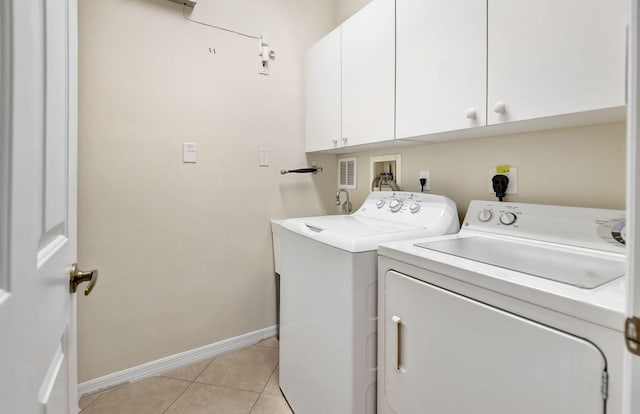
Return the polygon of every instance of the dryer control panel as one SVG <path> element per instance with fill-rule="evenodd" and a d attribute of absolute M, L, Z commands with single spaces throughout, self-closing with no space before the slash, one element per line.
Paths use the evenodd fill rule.
<path fill-rule="evenodd" d="M 620 253 L 625 251 L 625 212 L 621 210 L 598 209 L 588 208 L 500 202 L 474 200 L 470 204 L 461 228 L 465 229 L 551 242 L 559 243 Z"/>

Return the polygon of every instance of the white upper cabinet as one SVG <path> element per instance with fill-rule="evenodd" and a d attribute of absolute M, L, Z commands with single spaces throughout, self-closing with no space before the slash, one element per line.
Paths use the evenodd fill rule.
<path fill-rule="evenodd" d="M 486 73 L 487 69 L 486 54 L 487 10 L 486 1 L 454 0 L 397 0 L 397 72 L 396 91 L 397 97 L 396 120 L 396 138 L 402 138 L 463 129 L 486 125 Z"/>
<path fill-rule="evenodd" d="M 374 0 L 340 26 L 311 47 L 306 54 L 306 151 L 311 152 L 391 140 L 395 139 L 395 0 Z"/>
<path fill-rule="evenodd" d="M 374 0 L 342 24 L 342 146 L 349 146 L 389 140 L 394 140 L 395 104 L 395 0 Z"/>
<path fill-rule="evenodd" d="M 341 137 L 341 29 L 338 27 L 314 45 L 307 51 L 306 58 L 306 152 L 337 148 Z"/>
<path fill-rule="evenodd" d="M 627 18 L 627 0 L 622 0 L 488 0 L 488 124 L 539 118 L 621 106 L 625 104 L 625 42 Z"/>
<path fill-rule="evenodd" d="M 625 95 L 627 0 L 374 0 L 310 49 L 307 55 L 307 151 L 335 149 L 398 139 L 438 141 L 624 120 Z"/>

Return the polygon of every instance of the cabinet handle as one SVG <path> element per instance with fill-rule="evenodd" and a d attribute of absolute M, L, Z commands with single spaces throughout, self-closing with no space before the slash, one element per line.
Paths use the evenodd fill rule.
<path fill-rule="evenodd" d="M 332 137 L 332 143 L 335 145 L 333 146 L 337 146 L 339 140 L 337 139 L 339 138 L 334 137 L 333 139 Z"/>
<path fill-rule="evenodd" d="M 401 318 L 395 315 L 391 318 L 396 327 L 396 339 L 397 343 L 396 362 L 396 370 L 400 372 L 401 370 Z"/>
<path fill-rule="evenodd" d="M 347 137 L 346 135 L 342 137 L 342 141 L 343 145 L 346 145 L 347 144 L 348 136 Z"/>
<path fill-rule="evenodd" d="M 471 108 L 466 111 L 465 116 L 468 119 L 472 120 L 476 118 L 476 112 L 475 108 Z"/>
<path fill-rule="evenodd" d="M 506 111 L 506 107 L 505 103 L 500 101 L 501 102 L 497 102 L 494 106 L 494 112 L 500 114 L 504 114 Z"/>

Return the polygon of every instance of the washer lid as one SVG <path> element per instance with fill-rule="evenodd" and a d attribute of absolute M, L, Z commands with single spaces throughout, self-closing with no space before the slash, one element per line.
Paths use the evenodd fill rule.
<path fill-rule="evenodd" d="M 339 215 L 337 216 L 325 216 L 290 219 L 285 220 L 283 224 L 284 228 L 304 237 L 353 253 L 377 250 L 380 243 L 389 241 L 430 236 L 430 230 L 424 227 L 353 215 Z M 440 232 L 440 227 L 434 228 Z"/>
<path fill-rule="evenodd" d="M 311 229 L 317 231 L 327 231 L 347 237 L 352 238 L 357 238 L 368 237 L 391 233 L 425 229 L 425 227 L 399 223 L 376 219 L 351 215 L 341 215 L 337 216 L 329 216 L 311 217 L 302 219 L 305 225 Z"/>
<path fill-rule="evenodd" d="M 565 248 L 556 248 L 476 236 L 419 243 L 416 246 L 499 267 L 531 275 L 582 288 L 592 289 L 624 276 L 626 267 L 624 261 L 582 252 L 575 251 Z"/>

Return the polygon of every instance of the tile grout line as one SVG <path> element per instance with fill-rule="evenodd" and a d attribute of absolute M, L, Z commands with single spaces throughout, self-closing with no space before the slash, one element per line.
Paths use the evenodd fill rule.
<path fill-rule="evenodd" d="M 264 391 L 275 373 L 275 372 L 279 365 L 279 361 L 274 368 L 271 374 L 265 383 L 265 384 L 259 394 L 258 397 L 251 408 L 248 414 L 252 413 L 255 407 L 262 396 Z"/>
<path fill-rule="evenodd" d="M 261 391 L 259 391 L 243 388 L 237 387 L 233 387 L 226 385 L 220 385 L 214 384 L 198 381 L 194 381 L 192 382 L 200 385 L 204 385 L 214 387 L 227 389 L 234 390 L 249 392 L 257 394 L 261 394 Z"/>
<path fill-rule="evenodd" d="M 175 379 L 191 382 L 196 382 L 197 378 L 199 378 L 206 369 L 215 361 L 216 357 L 215 357 L 197 374 L 193 380 L 186 380 L 183 378 L 178 378 L 167 375 L 166 376 L 167 373 L 159 374 L 154 377 L 162 377 L 166 378 Z M 191 365 L 198 363 L 202 361 L 198 361 L 186 366 L 187 367 Z M 169 371 L 168 373 L 169 373 L 173 371 Z"/>
<path fill-rule="evenodd" d="M 266 388 L 266 387 L 271 379 L 275 373 L 275 372 L 279 365 L 279 363 L 277 363 L 274 368 L 272 372 L 267 381 L 260 392 L 260 394 L 262 394 Z"/>
<path fill-rule="evenodd" d="M 190 383 L 176 398 L 163 412 L 163 414 L 167 413 L 167 412 L 177 401 L 196 381 L 195 381 L 213 362 L 216 358 L 215 357 L 195 376 L 194 380 L 188 382 L 190 382 Z"/>
<path fill-rule="evenodd" d="M 193 384 L 195 382 L 184 381 L 189 383 L 189 385 L 176 397 L 174 401 L 171 402 L 168 406 L 163 412 L 163 414 L 167 413 L 167 412 L 175 403 Z"/>

